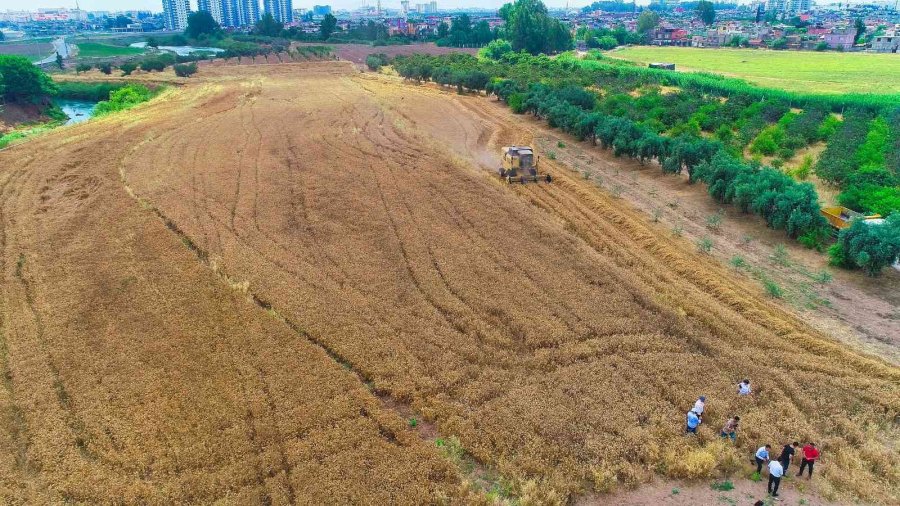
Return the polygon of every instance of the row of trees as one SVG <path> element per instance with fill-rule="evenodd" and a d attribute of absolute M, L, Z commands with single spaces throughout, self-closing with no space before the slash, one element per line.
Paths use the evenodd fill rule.
<path fill-rule="evenodd" d="M 899 156 L 900 142 L 893 136 L 890 122 L 900 120 L 900 115 L 884 115 L 889 109 L 868 103 L 848 110 L 844 125 L 831 111 L 848 97 L 817 98 L 804 96 L 806 108 L 797 112 L 798 97 L 757 89 L 742 94 L 735 82 L 711 87 L 706 76 L 683 79 L 679 90 L 663 92 L 659 85 L 670 81 L 659 73 L 611 62 L 577 60 L 566 57 L 549 58 L 514 52 L 499 39 L 483 49 L 479 59 L 464 55 L 400 57 L 395 60 L 394 66 L 403 77 L 455 85 L 461 90 L 483 88 L 507 102 L 514 112 L 535 114 L 554 127 L 612 150 L 616 156 L 630 156 L 645 162 L 656 159 L 663 171 L 671 173 L 687 172 L 690 180 L 706 183 L 711 197 L 762 217 L 770 227 L 783 230 L 807 245 L 820 247 L 829 234 L 826 221 L 820 216 L 818 196 L 811 184 L 798 182 L 778 169 L 742 159 L 746 144 L 761 155 L 791 158 L 796 150 L 826 139 L 830 142 L 840 135 L 857 110 L 884 118 L 889 128 L 868 128 L 862 130 L 862 138 L 848 143 L 855 146 L 852 156 L 866 156 L 870 162 Z M 602 96 L 590 90 L 595 86 L 604 89 Z M 891 183 L 882 177 L 881 184 Z"/>
<path fill-rule="evenodd" d="M 487 21 L 482 20 L 475 24 L 473 24 L 468 14 L 463 14 L 452 19 L 449 26 L 443 22 L 438 26 L 437 35 L 437 45 L 441 46 L 464 47 L 480 47 L 489 43 L 498 37 L 497 31 L 492 31 Z"/>
<path fill-rule="evenodd" d="M 722 203 L 734 203 L 744 212 L 752 212 L 764 218 L 771 228 L 787 231 L 792 238 L 808 234 L 820 235 L 820 231 L 828 226 L 820 214 L 818 197 L 813 187 L 807 183 L 798 183 L 778 170 L 746 163 L 731 155 L 719 142 L 692 136 L 670 137 L 658 134 L 646 126 L 627 118 L 607 115 L 595 110 L 596 100 L 593 94 L 580 87 L 569 85 L 557 88 L 534 83 L 523 94 L 520 110 L 546 119 L 550 125 L 613 150 L 614 156 L 630 156 L 644 162 L 655 159 L 660 162 L 662 170 L 669 173 L 688 172 L 690 181 L 701 181 L 707 184 L 711 195 Z"/>

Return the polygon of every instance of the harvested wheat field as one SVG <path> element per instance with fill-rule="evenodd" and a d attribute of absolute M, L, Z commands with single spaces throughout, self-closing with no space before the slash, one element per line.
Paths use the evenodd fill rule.
<path fill-rule="evenodd" d="M 744 473 L 750 453 L 762 443 L 816 440 L 826 456 L 811 484 L 822 497 L 888 504 L 900 500 L 898 429 L 900 369 L 838 343 L 762 298 L 747 282 L 650 227 L 641 215 L 560 167 L 547 164 L 555 179 L 551 185 L 503 186 L 486 172 L 501 144 L 530 142 L 529 131 L 494 118 L 482 97 L 459 97 L 358 72 L 346 61 L 262 66 L 207 67 L 192 82 L 134 110 L 52 133 L 0 153 L 3 387 L 0 474 L 3 502 L 390 503 L 488 502 L 479 487 L 531 504 L 560 503 L 665 477 L 687 479 Z M 710 398 L 698 438 L 683 436 L 683 415 L 701 393 Z M 715 432 L 732 413 L 743 418 L 735 449 L 718 440 Z M 755 396 L 737 399 L 735 383 L 752 377 Z"/>

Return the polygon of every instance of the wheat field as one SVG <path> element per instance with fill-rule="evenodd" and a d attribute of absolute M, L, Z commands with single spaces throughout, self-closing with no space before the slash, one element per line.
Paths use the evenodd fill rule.
<path fill-rule="evenodd" d="M 343 61 L 299 64 L 204 67 L 198 79 L 134 110 L 47 135 L 0 153 L 0 225 L 2 229 L 2 355 L 0 492 L 5 502 L 273 503 L 463 503 L 483 501 L 469 472 L 433 442 L 456 437 L 469 460 L 494 471 L 512 495 L 537 503 L 565 502 L 584 494 L 640 485 L 657 477 L 698 478 L 738 472 L 761 443 L 815 440 L 829 457 L 818 469 L 817 489 L 823 496 L 886 503 L 900 500 L 900 458 L 896 449 L 900 370 L 874 357 L 858 354 L 774 306 L 743 280 L 655 229 L 634 211 L 549 159 L 552 185 L 505 186 L 486 174 L 502 144 L 531 142 L 529 130 L 493 117 L 484 100 L 360 74 Z M 683 436 L 683 415 L 701 393 L 710 399 L 698 438 Z M 725 445 L 714 432 L 735 413 L 743 419 L 736 445 Z M 752 377 L 756 395 L 738 399 L 734 384 Z M 409 425 L 408 416 L 419 417 L 430 432 Z"/>

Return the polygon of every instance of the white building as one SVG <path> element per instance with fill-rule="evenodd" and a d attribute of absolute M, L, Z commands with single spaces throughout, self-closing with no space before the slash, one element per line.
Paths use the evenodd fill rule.
<path fill-rule="evenodd" d="M 766 0 L 766 11 L 771 12 L 780 12 L 797 13 L 810 11 L 811 7 L 811 0 Z"/>
<path fill-rule="evenodd" d="M 884 53 L 896 53 L 900 52 L 900 30 L 890 30 L 882 35 L 877 36 L 873 38 L 871 47 L 875 52 Z"/>
<path fill-rule="evenodd" d="M 223 22 L 221 24 L 227 27 L 241 27 L 254 25 L 260 18 L 260 11 L 259 0 L 210 0 L 210 2 L 220 2 L 221 4 Z"/>
<path fill-rule="evenodd" d="M 162 0 L 165 23 L 168 30 L 184 30 L 187 26 L 187 19 L 190 12 L 190 4 L 189 0 Z"/>
<path fill-rule="evenodd" d="M 198 0 L 198 10 L 209 12 L 213 19 L 221 26 L 225 26 L 224 3 L 222 0 Z"/>

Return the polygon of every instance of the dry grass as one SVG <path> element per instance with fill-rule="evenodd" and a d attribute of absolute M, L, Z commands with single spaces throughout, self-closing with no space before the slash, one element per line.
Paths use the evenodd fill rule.
<path fill-rule="evenodd" d="M 92 133 L 70 142 L 55 134 L 0 154 L 3 173 L 4 332 L 13 380 L 0 401 L 22 413 L 25 439 L 13 423 L 4 424 L 5 447 L 24 456 L 0 469 L 7 491 L 28 489 L 41 498 L 95 501 L 119 493 L 145 501 L 263 498 L 378 502 L 477 501 L 436 449 L 427 447 L 361 385 L 362 377 L 379 393 L 410 405 L 446 438 L 457 436 L 467 454 L 499 471 L 525 504 L 555 503 L 579 493 L 640 485 L 659 473 L 674 477 L 700 477 L 730 473 L 761 443 L 813 439 L 823 447 L 822 484 L 837 496 L 892 503 L 900 486 L 900 464 L 895 446 L 900 370 L 840 346 L 779 309 L 724 269 L 658 230 L 577 175 L 547 162 L 554 184 L 505 187 L 479 173 L 505 142 L 530 142 L 528 131 L 494 121 L 481 100 L 359 77 L 342 63 L 205 69 L 202 79 L 132 113 L 79 127 Z M 683 414 L 700 393 L 708 396 L 706 423 L 695 440 L 682 436 Z M 728 449 L 712 431 L 734 413 L 743 419 L 736 450 Z M 201 253 L 192 252 L 150 211 L 143 211 L 120 187 L 122 179 Z M 757 396 L 739 400 L 733 387 L 742 377 L 752 377 Z M 12 264 L 20 252 L 27 254 L 23 280 L 14 280 Z M 245 289 L 279 317 L 273 319 L 241 297 Z"/>

